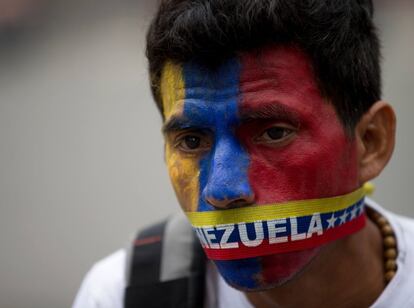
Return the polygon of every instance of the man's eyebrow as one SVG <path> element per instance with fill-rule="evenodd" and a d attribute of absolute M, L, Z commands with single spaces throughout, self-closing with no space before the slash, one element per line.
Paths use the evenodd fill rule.
<path fill-rule="evenodd" d="M 189 123 L 188 119 L 180 117 L 174 116 L 173 116 L 166 122 L 164 124 L 162 128 L 162 131 L 164 134 L 169 132 L 183 130 L 192 127 L 191 123 Z"/>
<path fill-rule="evenodd" d="M 270 103 L 264 104 L 260 106 L 242 106 L 240 113 L 240 120 L 243 122 L 259 119 L 266 119 L 285 120 L 287 119 L 296 123 L 297 125 L 299 122 L 299 116 L 297 112 L 291 108 L 288 107 L 283 104 L 276 102 L 272 102 Z"/>

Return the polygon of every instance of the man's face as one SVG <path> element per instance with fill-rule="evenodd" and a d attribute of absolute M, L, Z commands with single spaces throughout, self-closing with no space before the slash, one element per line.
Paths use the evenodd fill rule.
<path fill-rule="evenodd" d="M 356 143 L 346 135 L 333 106 L 322 97 L 318 89 L 309 60 L 305 54 L 295 47 L 283 46 L 271 46 L 250 52 L 243 53 L 238 57 L 230 60 L 212 71 L 194 63 L 187 63 L 181 66 L 168 63 L 165 67 L 161 83 L 165 122 L 166 159 L 171 179 L 179 201 L 184 211 L 215 211 L 232 208 L 297 200 L 331 197 L 347 193 L 359 187 Z M 240 289 L 258 290 L 281 284 L 291 279 L 305 267 L 319 251 L 318 247 L 302 251 L 237 260 L 215 261 L 220 272 L 227 282 Z"/>

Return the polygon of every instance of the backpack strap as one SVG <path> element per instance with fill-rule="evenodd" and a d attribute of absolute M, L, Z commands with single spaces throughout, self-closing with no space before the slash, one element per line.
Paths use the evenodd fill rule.
<path fill-rule="evenodd" d="M 129 277 L 124 299 L 124 308 L 131 308 L 144 307 L 149 308 L 161 307 L 166 308 L 171 307 L 198 308 L 203 306 L 204 294 L 205 256 L 191 226 L 183 214 L 171 216 L 165 221 L 140 231 L 134 242 L 130 259 Z"/>

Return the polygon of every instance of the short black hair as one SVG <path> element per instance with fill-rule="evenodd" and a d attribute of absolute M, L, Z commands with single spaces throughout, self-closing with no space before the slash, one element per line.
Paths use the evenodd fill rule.
<path fill-rule="evenodd" d="M 182 63 L 189 61 L 198 61 L 208 65 L 214 65 L 234 56 L 241 51 L 246 51 L 269 44 L 294 44 L 301 48 L 310 58 L 318 85 L 322 95 L 332 103 L 345 127 L 352 130 L 361 117 L 381 96 L 380 46 L 373 20 L 373 7 L 372 0 L 163 0 L 160 5 L 147 34 L 147 53 L 152 93 L 159 109 L 163 111 L 160 93 L 160 79 L 163 66 L 169 60 Z"/>

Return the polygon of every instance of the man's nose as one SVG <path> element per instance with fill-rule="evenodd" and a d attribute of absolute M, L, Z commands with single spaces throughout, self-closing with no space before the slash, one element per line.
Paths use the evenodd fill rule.
<path fill-rule="evenodd" d="M 203 190 L 202 195 L 205 201 L 217 209 L 227 209 L 246 206 L 254 203 L 255 197 L 249 183 L 248 175 L 249 157 L 246 151 L 232 138 L 227 138 L 217 143 L 215 148 L 209 161 L 209 174 L 207 182 Z"/>
<path fill-rule="evenodd" d="M 254 202 L 254 196 L 250 195 L 249 195 L 239 194 L 241 195 L 234 196 L 230 196 L 223 198 L 219 198 L 221 197 L 216 198 L 213 196 L 206 198 L 206 201 L 217 209 L 228 209 L 242 207 L 253 204 Z"/>

